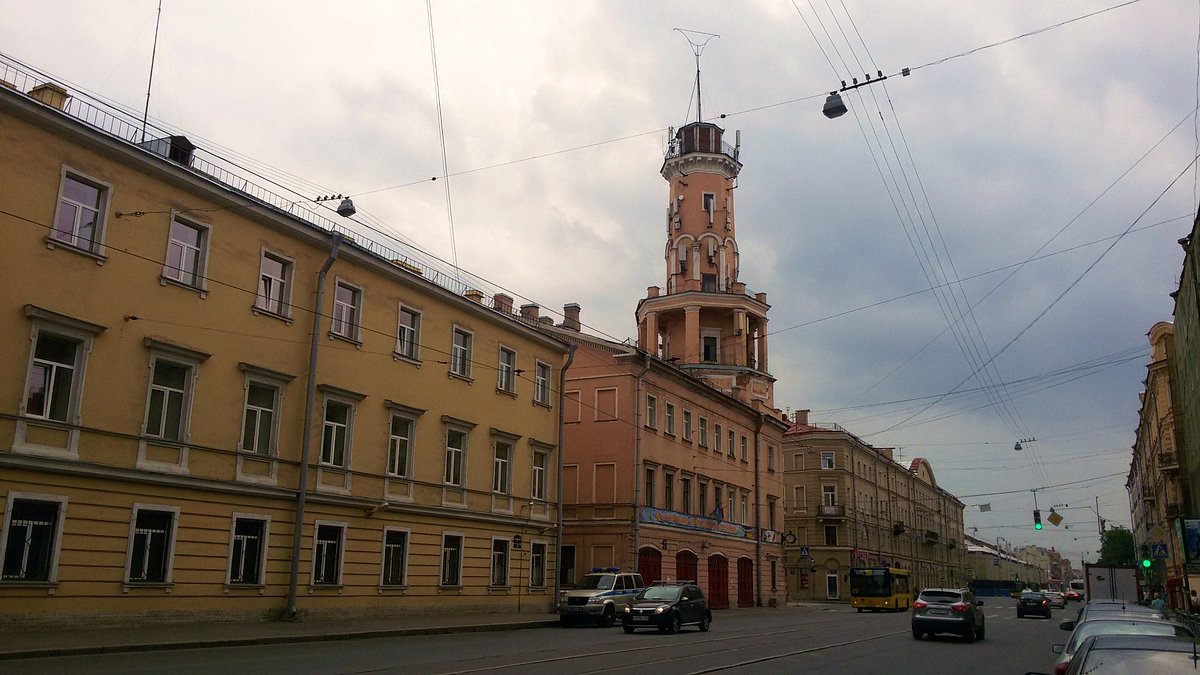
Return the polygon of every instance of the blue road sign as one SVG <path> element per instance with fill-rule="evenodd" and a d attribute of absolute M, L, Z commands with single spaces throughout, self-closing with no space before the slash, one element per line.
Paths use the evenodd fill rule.
<path fill-rule="evenodd" d="M 1152 558 L 1159 559 L 1164 559 L 1168 558 L 1167 547 L 1165 543 L 1153 543 L 1151 546 L 1151 552 Z"/>
<path fill-rule="evenodd" d="M 799 555 L 802 557 L 806 557 L 810 556 L 811 552 L 810 553 L 810 548 L 806 546 L 799 547 Z"/>

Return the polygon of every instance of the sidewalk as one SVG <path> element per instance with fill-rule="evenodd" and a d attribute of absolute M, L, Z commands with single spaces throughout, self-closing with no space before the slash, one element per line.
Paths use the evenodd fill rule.
<path fill-rule="evenodd" d="M 208 622 L 189 624 L 163 624 L 114 628 L 83 628 L 0 632 L 0 660 L 106 653 L 258 645 L 294 642 L 359 639 L 452 633 L 514 630 L 558 625 L 557 615 L 513 612 L 448 615 L 420 615 L 347 619 L 309 619 L 297 622 Z"/>

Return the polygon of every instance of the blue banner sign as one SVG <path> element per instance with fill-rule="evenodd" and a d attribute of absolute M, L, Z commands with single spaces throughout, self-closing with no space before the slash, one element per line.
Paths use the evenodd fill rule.
<path fill-rule="evenodd" d="M 712 518 L 648 507 L 640 507 L 639 512 L 639 522 L 718 534 L 743 539 L 755 539 L 754 528 L 724 521 L 720 522 Z"/>

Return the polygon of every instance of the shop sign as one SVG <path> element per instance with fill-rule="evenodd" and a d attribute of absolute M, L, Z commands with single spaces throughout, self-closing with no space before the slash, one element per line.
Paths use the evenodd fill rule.
<path fill-rule="evenodd" d="M 744 539 L 754 539 L 755 535 L 754 528 L 724 521 L 720 522 L 712 518 L 648 507 L 640 507 L 639 512 L 639 522 L 713 533 Z"/>

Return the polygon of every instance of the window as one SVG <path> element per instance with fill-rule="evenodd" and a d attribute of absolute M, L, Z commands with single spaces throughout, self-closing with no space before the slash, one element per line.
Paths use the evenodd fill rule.
<path fill-rule="evenodd" d="M 184 440 L 187 413 L 190 406 L 189 395 L 191 376 L 191 367 L 156 357 L 153 362 L 150 389 L 147 406 L 144 434 L 149 437 L 178 442 Z"/>
<path fill-rule="evenodd" d="M 729 457 L 735 457 L 735 443 L 736 435 L 733 429 L 728 430 L 728 435 L 727 439 L 728 443 L 727 448 L 727 452 Z"/>
<path fill-rule="evenodd" d="M 664 507 L 668 510 L 675 510 L 674 493 L 675 473 L 672 471 L 664 471 Z"/>
<path fill-rule="evenodd" d="M 291 304 L 292 280 L 294 264 L 292 261 L 272 253 L 264 251 L 260 263 L 260 271 L 258 288 L 255 304 L 257 309 L 282 317 L 291 317 Z"/>
<path fill-rule="evenodd" d="M 409 418 L 393 413 L 390 420 L 388 466 L 387 470 L 389 475 L 397 477 L 408 478 L 411 474 L 412 453 L 411 446 L 413 437 L 414 421 Z"/>
<path fill-rule="evenodd" d="M 493 481 L 492 492 L 499 494 L 509 494 L 511 477 L 512 452 L 513 448 L 510 443 L 502 441 L 494 441 Z"/>
<path fill-rule="evenodd" d="M 547 547 L 546 543 L 536 542 L 531 544 L 530 555 L 529 586 L 533 588 L 540 588 L 545 586 L 546 556 Z"/>
<path fill-rule="evenodd" d="M 643 499 L 644 505 L 648 507 L 654 507 L 655 503 L 654 497 L 655 495 L 655 468 L 647 466 L 644 470 L 645 488 Z"/>
<path fill-rule="evenodd" d="M 743 524 L 749 524 L 750 516 L 748 505 L 748 496 L 745 492 L 740 495 L 740 522 Z"/>
<path fill-rule="evenodd" d="M 463 537 L 459 535 L 443 534 L 440 579 L 440 585 L 444 587 L 456 587 L 461 585 L 461 572 L 463 545 Z"/>
<path fill-rule="evenodd" d="M 77 371 L 81 354 L 81 342 L 39 329 L 36 338 L 27 386 L 25 412 L 26 416 L 68 423 L 74 416 L 78 393 Z"/>
<path fill-rule="evenodd" d="M 701 416 L 699 419 L 698 432 L 699 430 L 699 445 L 702 447 L 708 447 L 708 421 L 706 417 Z"/>
<path fill-rule="evenodd" d="M 205 279 L 209 233 L 207 227 L 180 219 L 176 216 L 171 219 L 166 260 L 162 274 L 164 278 L 193 288 L 202 289 L 206 286 Z"/>
<path fill-rule="evenodd" d="M 718 484 L 714 484 L 713 500 L 714 504 L 713 517 L 719 521 L 723 518 L 722 509 L 722 501 L 723 495 L 722 486 Z"/>
<path fill-rule="evenodd" d="M 353 413 L 353 406 L 344 402 L 326 399 L 320 462 L 324 464 L 339 467 L 346 467 Z"/>
<path fill-rule="evenodd" d="M 775 450 L 774 446 L 767 445 L 767 465 L 768 471 L 775 471 Z"/>
<path fill-rule="evenodd" d="M 356 341 L 358 340 L 358 328 L 362 318 L 362 289 L 357 288 L 339 279 L 333 290 L 333 321 L 330 325 L 329 330 L 333 335 Z"/>
<path fill-rule="evenodd" d="M 535 385 L 534 402 L 549 406 L 550 404 L 550 380 L 552 369 L 550 365 L 545 363 L 537 362 L 535 368 Z"/>
<path fill-rule="evenodd" d="M 171 562 L 173 551 L 175 527 L 178 512 L 178 508 L 158 508 L 135 505 L 133 514 L 132 527 L 127 565 L 127 581 L 131 583 L 171 583 Z"/>
<path fill-rule="evenodd" d="M 714 435 L 713 439 L 714 445 L 714 452 L 718 453 L 718 454 L 722 452 L 722 427 L 720 424 L 716 424 L 714 428 Z"/>
<path fill-rule="evenodd" d="M 409 532 L 404 530 L 388 528 L 384 532 L 381 586 L 406 586 L 406 569 Z"/>
<path fill-rule="evenodd" d="M 719 336 L 713 335 L 706 335 L 702 337 L 702 361 L 709 363 L 713 363 L 717 362 L 719 355 L 718 347 L 719 341 Z"/>
<path fill-rule="evenodd" d="M 277 430 L 277 414 L 280 392 L 279 387 L 252 380 L 247 383 L 242 429 L 241 451 L 263 455 L 274 455 Z"/>
<path fill-rule="evenodd" d="M 316 535 L 314 542 L 312 584 L 334 586 L 341 584 L 341 566 L 345 529 L 345 525 L 338 523 L 323 523 L 318 520 Z"/>
<path fill-rule="evenodd" d="M 717 282 L 717 274 L 701 274 L 702 286 L 702 292 L 715 293 L 718 291 Z"/>
<path fill-rule="evenodd" d="M 683 439 L 690 442 L 692 439 L 692 412 L 684 410 L 683 413 Z"/>
<path fill-rule="evenodd" d="M 702 516 L 706 516 L 709 515 L 707 505 L 708 507 L 708 497 L 707 493 L 708 487 L 708 483 L 706 480 L 700 479 L 698 483 L 697 498 L 698 496 L 698 508 L 697 513 Z"/>
<path fill-rule="evenodd" d="M 748 461 L 748 438 L 743 434 L 740 438 L 741 460 L 744 461 Z"/>
<path fill-rule="evenodd" d="M 549 453 L 541 450 L 534 450 L 532 454 L 532 467 L 531 498 L 537 500 L 545 500 L 547 489 L 547 471 L 549 463 Z"/>
<path fill-rule="evenodd" d="M 263 566 L 265 559 L 267 531 L 267 520 L 263 518 L 240 516 L 235 515 L 232 525 L 228 583 L 232 585 L 261 585 L 263 581 Z"/>
<path fill-rule="evenodd" d="M 490 585 L 494 587 L 507 587 L 509 584 L 509 546 L 510 542 L 506 539 L 495 538 L 492 540 L 491 553 L 491 578 Z"/>
<path fill-rule="evenodd" d="M 652 429 L 657 429 L 657 398 L 648 394 L 646 396 L 646 426 Z"/>
<path fill-rule="evenodd" d="M 703 209 L 709 216 L 709 222 L 713 223 L 713 215 L 715 211 L 715 193 L 702 193 L 702 203 Z"/>
<path fill-rule="evenodd" d="M 447 429 L 446 440 L 446 448 L 444 472 L 444 483 L 448 485 L 463 486 L 463 468 L 468 437 L 466 432 L 456 429 Z"/>
<path fill-rule="evenodd" d="M 838 529 L 836 525 L 828 525 L 824 527 L 825 546 L 838 546 Z"/>
<path fill-rule="evenodd" d="M 837 488 L 833 485 L 822 485 L 822 504 L 825 506 L 833 506 L 837 505 L 837 493 L 836 495 Z"/>
<path fill-rule="evenodd" d="M 471 378 L 471 364 L 472 334 L 464 330 L 455 328 L 452 335 L 451 365 L 450 369 L 452 374 L 467 378 Z"/>
<path fill-rule="evenodd" d="M 56 240 L 72 247 L 98 255 L 103 254 L 103 249 L 109 188 L 97 182 L 88 180 L 77 174 L 64 170 L 62 179 L 60 196 L 53 229 L 51 236 Z"/>
<path fill-rule="evenodd" d="M 773 497 L 768 497 L 767 503 L 768 509 L 767 508 L 768 528 L 770 530 L 776 530 L 776 512 L 777 498 Z"/>
<path fill-rule="evenodd" d="M 419 358 L 419 342 L 421 314 L 413 309 L 400 305 L 398 312 L 397 339 L 395 350 L 396 354 L 406 358 L 415 360 Z"/>
<path fill-rule="evenodd" d="M 692 480 L 688 475 L 681 478 L 681 488 L 682 512 L 690 514 L 692 505 L 692 496 L 691 492 Z"/>
<path fill-rule="evenodd" d="M 727 506 L 725 513 L 725 519 L 729 521 L 736 521 L 735 513 L 736 499 L 735 488 L 731 486 L 726 490 Z"/>
<path fill-rule="evenodd" d="M 835 468 L 835 456 L 833 452 L 822 452 L 820 458 L 820 468 L 824 470 L 833 469 Z"/>
<path fill-rule="evenodd" d="M 672 435 L 675 434 L 675 405 L 669 402 L 665 404 L 664 418 L 665 416 L 665 433 Z"/>
<path fill-rule="evenodd" d="M 508 348 L 501 347 L 499 351 L 498 382 L 497 387 L 502 391 L 510 393 L 515 393 L 515 386 L 516 352 Z"/>
<path fill-rule="evenodd" d="M 797 512 L 806 512 L 807 508 L 806 501 L 806 490 L 805 486 L 793 486 L 793 509 Z"/>
<path fill-rule="evenodd" d="M 62 525 L 67 501 L 65 497 L 60 497 L 9 492 L 7 509 L 5 513 L 2 557 L 3 565 L 0 580 L 19 582 L 56 582 L 58 554 Z"/>

